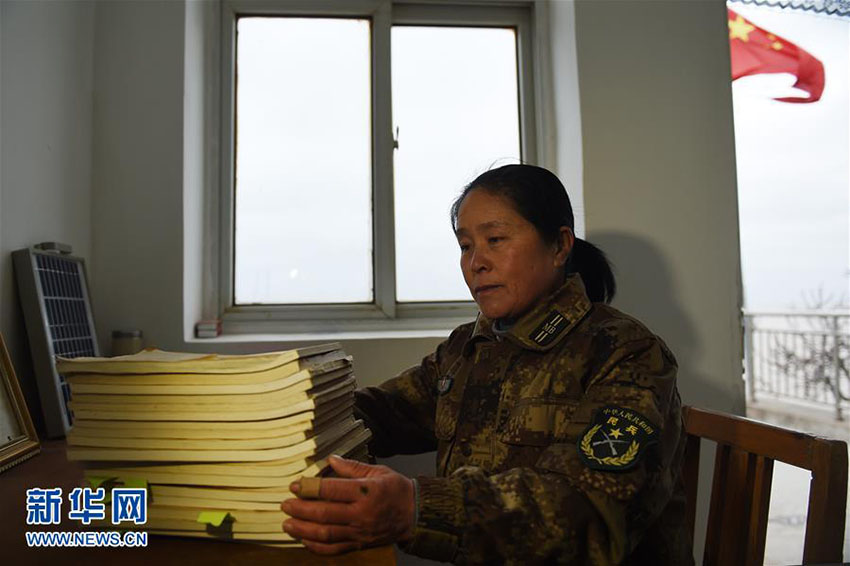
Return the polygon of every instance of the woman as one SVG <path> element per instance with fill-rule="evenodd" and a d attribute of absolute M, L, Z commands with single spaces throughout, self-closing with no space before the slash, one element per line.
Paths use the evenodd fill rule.
<path fill-rule="evenodd" d="M 637 321 L 607 306 L 615 291 L 614 277 L 602 251 L 575 236 L 572 208 L 563 185 L 549 170 L 526 165 L 509 165 L 483 173 L 466 187 L 452 207 L 452 223 L 461 251 L 461 270 L 480 311 L 477 321 L 459 327 L 419 365 L 377 387 L 366 388 L 356 393 L 356 411 L 372 430 L 371 452 L 379 456 L 437 451 L 437 477 L 411 480 L 385 467 L 334 458 L 331 465 L 342 479 L 322 479 L 319 500 L 291 499 L 281 506 L 291 517 L 282 526 L 316 552 L 335 553 L 374 544 L 397 542 L 408 552 L 432 559 L 462 563 L 684 564 L 692 562 L 690 543 L 684 528 L 684 496 L 680 476 L 684 440 L 674 358 L 663 342 Z"/>

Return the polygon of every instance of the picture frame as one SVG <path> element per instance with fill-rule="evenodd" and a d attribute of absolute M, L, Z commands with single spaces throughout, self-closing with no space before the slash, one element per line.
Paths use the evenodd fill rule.
<path fill-rule="evenodd" d="M 2 335 L 0 335 L 0 371 L 2 372 L 0 388 L 0 473 L 40 452 L 40 444 L 13 367 Z"/>

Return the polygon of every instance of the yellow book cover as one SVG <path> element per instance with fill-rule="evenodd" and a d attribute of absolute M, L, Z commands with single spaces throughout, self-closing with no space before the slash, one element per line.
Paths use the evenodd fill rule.
<path fill-rule="evenodd" d="M 108 358 L 100 357 L 57 358 L 57 371 L 63 375 L 84 373 L 105 374 L 198 374 L 237 374 L 259 372 L 283 365 L 305 357 L 321 354 L 340 349 L 340 343 L 331 343 L 284 351 L 243 355 L 226 355 L 170 352 L 156 349 L 147 349 L 135 354 Z"/>
<path fill-rule="evenodd" d="M 69 446 L 66 454 L 69 460 L 95 461 L 137 461 L 160 462 L 252 462 L 275 461 L 283 463 L 302 461 L 314 454 L 318 447 L 338 439 L 355 428 L 362 421 L 346 420 L 319 433 L 313 437 L 293 445 L 284 447 L 260 449 L 174 449 L 170 450 L 162 449 L 104 448 Z"/>
<path fill-rule="evenodd" d="M 82 436 L 88 439 L 176 439 L 183 440 L 222 439 L 249 439 L 274 438 L 322 428 L 328 423 L 346 415 L 352 415 L 353 397 L 347 396 L 335 401 L 320 405 L 314 409 L 283 418 L 258 421 L 227 422 L 213 423 L 186 421 L 111 421 L 76 419 L 68 437 L 68 444 L 76 444 L 75 439 Z"/>
<path fill-rule="evenodd" d="M 197 404 L 181 405 L 166 405 L 130 407 L 106 404 L 82 404 L 71 401 L 69 405 L 73 412 L 75 418 L 93 420 L 120 421 L 132 420 L 139 421 L 201 421 L 214 422 L 237 421 L 255 421 L 280 418 L 315 409 L 323 403 L 330 402 L 350 394 L 355 388 L 355 381 L 353 377 L 340 379 L 322 387 L 287 395 L 270 403 L 259 403 L 222 410 L 222 406 Z"/>

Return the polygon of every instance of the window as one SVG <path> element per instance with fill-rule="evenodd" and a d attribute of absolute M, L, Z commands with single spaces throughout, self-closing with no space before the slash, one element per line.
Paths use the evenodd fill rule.
<path fill-rule="evenodd" d="M 393 121 L 398 136 L 394 165 L 394 196 L 396 295 L 399 302 L 469 300 L 469 294 L 457 267 L 458 245 L 448 225 L 448 206 L 458 194 L 460 188 L 493 163 L 504 161 L 517 161 L 520 156 L 520 130 L 516 56 L 516 30 L 508 28 L 436 27 L 432 26 L 394 26 L 392 30 L 392 75 Z M 423 274 L 440 274 L 432 278 L 423 278 Z"/>
<path fill-rule="evenodd" d="M 222 133 L 222 243 L 220 299 L 224 318 L 250 331 L 447 327 L 476 313 L 458 267 L 459 251 L 449 223 L 449 206 L 465 184 L 490 167 L 517 161 L 538 162 L 530 1 L 513 7 L 426 2 L 419 4 L 372 0 L 255 3 L 244 0 L 223 2 Z"/>
<path fill-rule="evenodd" d="M 237 21 L 234 216 L 234 304 L 368 303 L 372 301 L 372 213 L 370 79 L 370 22 L 363 19 L 319 18 L 241 17 Z M 344 286 L 334 275 L 346 273 Z"/>

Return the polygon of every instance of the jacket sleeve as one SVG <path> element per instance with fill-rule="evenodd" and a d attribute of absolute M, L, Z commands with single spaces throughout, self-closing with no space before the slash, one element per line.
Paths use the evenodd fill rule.
<path fill-rule="evenodd" d="M 372 456 L 387 457 L 399 454 L 417 454 L 436 450 L 437 446 L 434 430 L 437 390 L 437 382 L 454 352 L 462 346 L 466 332 L 464 325 L 455 331 L 418 365 L 410 368 L 379 386 L 363 388 L 355 391 L 354 417 L 363 420 L 372 433 L 369 448 Z"/>
<path fill-rule="evenodd" d="M 418 478 L 419 498 L 418 519 L 413 538 L 404 550 L 429 558 L 459 563 L 495 561 L 522 564 L 554 561 L 570 564 L 618 564 L 631 552 L 671 498 L 678 477 L 683 447 L 680 401 L 675 386 L 676 362 L 660 340 L 653 338 L 630 343 L 618 348 L 586 385 L 585 394 L 563 428 L 567 432 L 544 447 L 534 466 L 513 468 L 490 476 L 478 467 L 462 467 L 446 478 Z M 629 466 L 607 470 L 594 469 L 580 455 L 580 445 L 603 407 L 615 406 L 644 416 L 648 422 L 657 425 L 655 442 L 640 449 Z"/>

